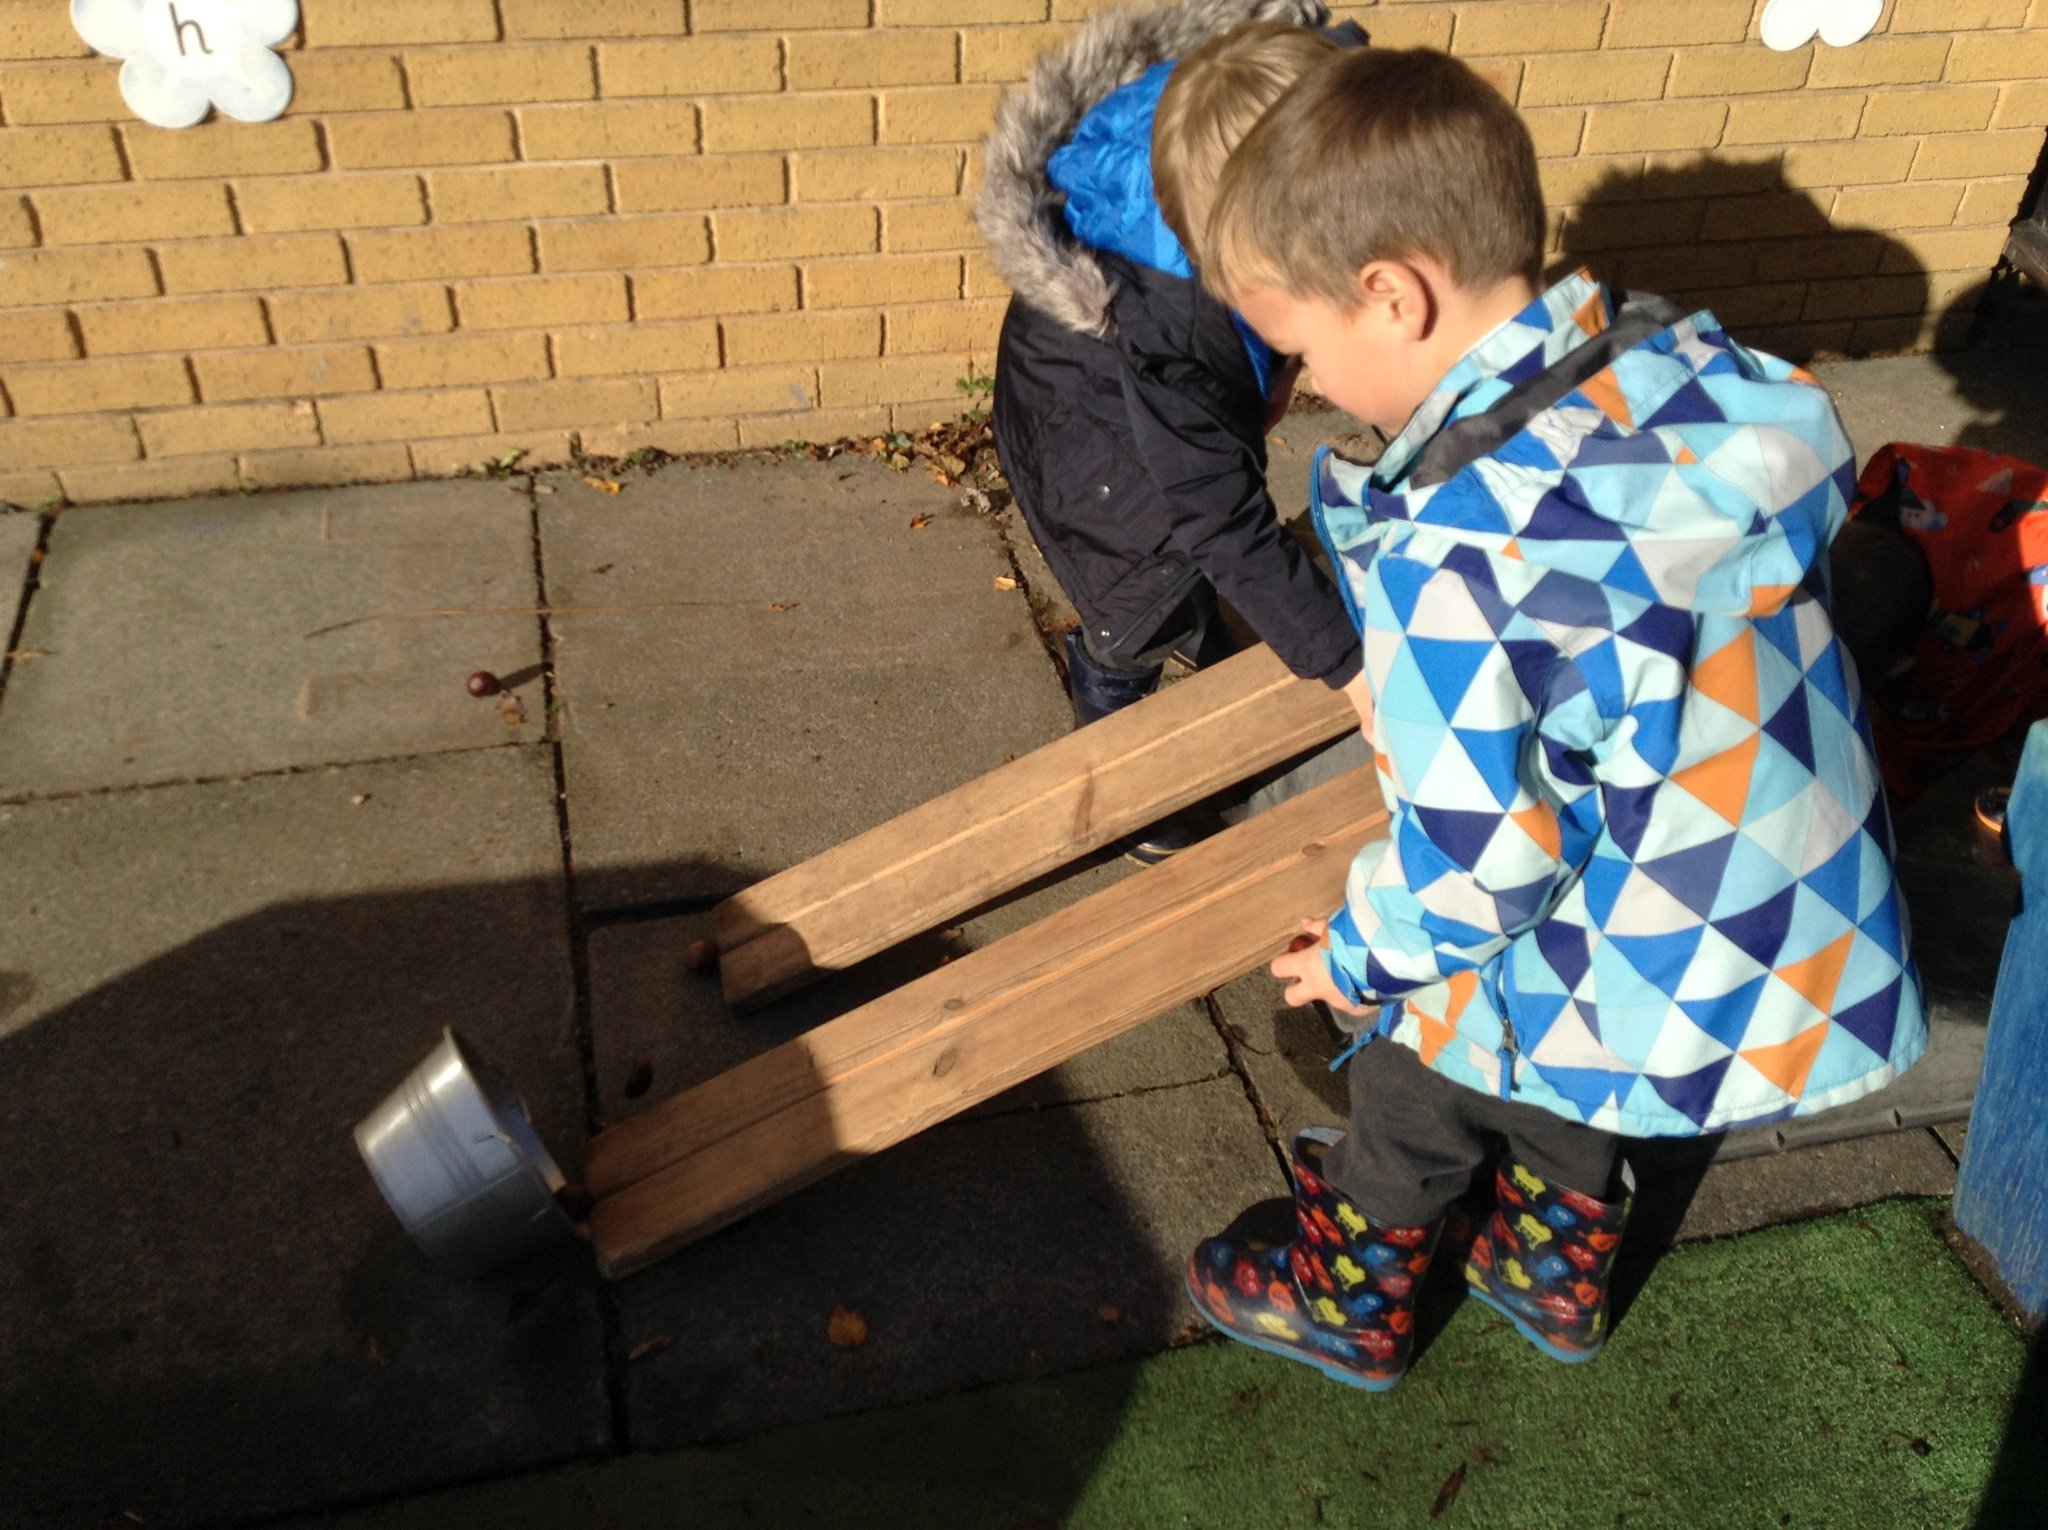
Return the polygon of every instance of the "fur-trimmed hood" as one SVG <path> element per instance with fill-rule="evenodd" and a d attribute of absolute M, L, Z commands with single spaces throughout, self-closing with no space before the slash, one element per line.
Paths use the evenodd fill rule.
<path fill-rule="evenodd" d="M 1274 20 L 1303 25 L 1323 25 L 1328 13 L 1323 0 L 1186 0 L 1149 9 L 1117 9 L 1092 16 L 1068 45 L 1039 59 L 1025 85 L 1006 92 L 986 144 L 986 167 L 975 215 L 999 272 L 1023 300 L 1076 333 L 1098 336 L 1108 333 L 1114 285 L 1092 252 L 1068 233 L 1046 167 L 1050 155 L 1068 139 L 1083 116 L 1102 99 L 1162 62 L 1179 58 L 1211 36 L 1247 20 Z"/>

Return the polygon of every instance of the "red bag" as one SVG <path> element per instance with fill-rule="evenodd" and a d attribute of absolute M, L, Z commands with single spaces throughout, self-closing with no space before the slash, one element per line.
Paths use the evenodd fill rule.
<path fill-rule="evenodd" d="M 2002 743 L 2017 727 L 2048 715 L 2048 472 L 2018 459 L 1965 448 L 1938 448 L 1892 443 L 1875 453 L 1860 477 L 1851 516 L 1881 516 L 1912 537 L 1926 555 L 1933 581 L 1934 608 L 1919 638 L 1911 667 L 1892 679 L 1865 676 L 1879 763 L 1895 810 L 1904 807 L 1936 776 L 1980 750 Z"/>

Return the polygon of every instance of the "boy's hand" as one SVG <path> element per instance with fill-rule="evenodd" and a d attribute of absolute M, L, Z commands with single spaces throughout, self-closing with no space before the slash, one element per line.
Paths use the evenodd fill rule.
<path fill-rule="evenodd" d="M 1319 1000 L 1338 1010 L 1354 1015 L 1369 1015 L 1373 1010 L 1355 1005 L 1339 991 L 1329 974 L 1321 950 L 1326 945 L 1327 921 L 1319 919 L 1303 919 L 1303 933 L 1292 940 L 1287 952 L 1273 959 L 1269 967 L 1271 974 L 1285 985 L 1284 998 L 1289 1005 L 1299 1007 Z"/>
<path fill-rule="evenodd" d="M 1361 731 L 1369 743 L 1372 739 L 1374 710 L 1372 696 L 1363 670 L 1343 687 L 1344 696 L 1351 702 L 1359 719 Z"/>

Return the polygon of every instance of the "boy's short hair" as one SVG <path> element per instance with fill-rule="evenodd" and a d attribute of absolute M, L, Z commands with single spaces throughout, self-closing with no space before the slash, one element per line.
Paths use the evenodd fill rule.
<path fill-rule="evenodd" d="M 1261 286 L 1324 299 L 1346 314 L 1358 306 L 1357 275 L 1374 260 L 1431 257 L 1462 287 L 1483 289 L 1517 277 L 1539 279 L 1546 240 L 1546 220 L 1533 143 L 1518 113 L 1490 84 L 1463 63 L 1435 50 L 1365 50 L 1351 51 L 1304 78 L 1261 118 L 1231 157 L 1218 186 L 1200 256 L 1204 280 L 1223 300 Z"/>
<path fill-rule="evenodd" d="M 1829 548 L 1834 623 L 1839 640 L 1852 657 L 1866 692 L 1878 686 L 1911 655 L 1927 622 L 1934 595 L 1932 572 L 1925 553 L 1910 535 L 1867 514 L 1846 522 Z"/>
<path fill-rule="evenodd" d="M 1195 256 L 1225 161 L 1266 110 L 1304 74 L 1338 51 L 1335 41 L 1310 28 L 1276 21 L 1251 21 L 1213 36 L 1181 58 L 1170 74 L 1155 115 L 1151 145 L 1155 197 L 1166 222 L 1191 257 Z"/>

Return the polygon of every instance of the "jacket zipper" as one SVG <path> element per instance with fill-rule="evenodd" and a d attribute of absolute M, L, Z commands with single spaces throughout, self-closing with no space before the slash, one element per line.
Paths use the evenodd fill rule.
<path fill-rule="evenodd" d="M 1492 977 L 1493 1000 L 1502 1028 L 1502 1041 L 1497 1053 L 1500 1075 L 1499 1096 L 1504 1102 L 1511 1099 L 1518 1048 L 1518 1042 L 1509 1013 L 1505 992 L 1505 950 L 1498 959 L 1501 963 Z"/>

